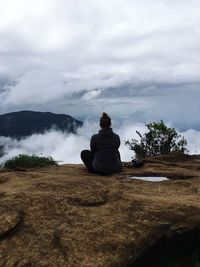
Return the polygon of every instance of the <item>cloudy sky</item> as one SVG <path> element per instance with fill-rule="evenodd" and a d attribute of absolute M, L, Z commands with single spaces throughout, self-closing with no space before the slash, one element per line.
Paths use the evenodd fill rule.
<path fill-rule="evenodd" d="M 103 111 L 109 112 L 113 117 L 122 119 L 131 118 L 140 122 L 146 122 L 163 119 L 183 129 L 200 129 L 199 117 L 200 111 L 199 101 L 200 97 L 200 0 L 194 0 L 145 0 L 28 0 L 0 0 L 1 15 L 0 24 L 0 114 L 18 110 L 37 110 L 68 114 L 80 119 L 98 116 Z"/>
<path fill-rule="evenodd" d="M 123 160 L 130 160 L 132 154 L 124 144 L 124 140 L 136 138 L 136 130 L 144 131 L 144 123 L 162 119 L 169 125 L 177 128 L 188 139 L 188 148 L 191 153 L 200 153 L 200 124 L 199 120 L 200 108 L 199 102 L 200 98 L 200 0 L 101 0 L 0 0 L 1 15 L 0 20 L 0 114 L 21 110 L 31 110 L 48 111 L 68 114 L 85 121 L 84 126 L 76 135 L 66 135 L 59 132 L 49 132 L 44 135 L 34 135 L 19 141 L 4 137 L 0 137 L 0 144 L 5 145 L 6 153 L 4 160 L 20 153 L 51 155 L 60 162 L 80 162 L 80 149 L 88 148 L 90 136 L 98 129 L 98 117 L 103 110 L 112 115 L 114 127 L 120 135 L 122 144 L 120 150 Z"/>

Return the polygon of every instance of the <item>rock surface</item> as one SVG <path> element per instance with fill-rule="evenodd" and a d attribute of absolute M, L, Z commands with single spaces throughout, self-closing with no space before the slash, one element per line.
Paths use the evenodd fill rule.
<path fill-rule="evenodd" d="M 83 165 L 67 165 L 23 171 L 0 171 L 0 266 L 10 267 L 41 266 L 85 266 L 98 267 L 133 266 L 139 256 L 161 238 L 192 230 L 200 231 L 200 156 L 189 156 L 178 159 L 167 157 L 162 157 L 146 160 L 145 166 L 139 169 L 124 167 L 123 172 L 109 176 L 101 176 L 87 173 Z M 132 179 L 128 177 L 135 175 L 159 175 L 167 177 L 171 180 L 156 183 Z"/>

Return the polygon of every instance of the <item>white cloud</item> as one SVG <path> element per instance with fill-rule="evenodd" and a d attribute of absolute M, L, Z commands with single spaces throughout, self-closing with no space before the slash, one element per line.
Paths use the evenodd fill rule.
<path fill-rule="evenodd" d="M 19 154 L 33 154 L 45 156 L 52 156 L 59 164 L 70 163 L 81 163 L 80 152 L 84 149 L 90 149 L 90 139 L 93 134 L 98 132 L 98 123 L 93 121 L 85 121 L 84 126 L 80 128 L 77 135 L 71 134 L 65 134 L 61 132 L 53 131 L 48 132 L 44 134 L 35 134 L 31 136 L 18 141 L 14 139 L 4 137 L 0 137 L 0 145 L 4 145 L 6 154 L 0 159 L 0 163 L 1 163 L 10 158 Z M 138 139 L 138 135 L 136 133 L 136 129 L 142 133 L 146 132 L 146 128 L 144 124 L 136 122 L 125 122 L 121 124 L 115 120 L 113 123 L 113 128 L 116 133 L 119 134 L 121 141 L 120 152 L 122 161 L 130 161 L 134 156 L 133 152 L 129 150 L 128 146 L 125 146 L 125 141 L 134 138 Z M 188 140 L 188 148 L 191 154 L 200 153 L 200 131 L 190 130 L 186 130 L 188 131 L 180 133 Z"/>
<path fill-rule="evenodd" d="M 187 144 L 188 150 L 189 150 L 191 154 L 200 154 L 200 132 L 192 129 L 185 131 L 184 134 L 185 137 L 188 141 L 188 146 Z"/>
<path fill-rule="evenodd" d="M 0 22 L 0 77 L 8 77 L 7 82 L 3 87 L 4 91 L 0 91 L 0 113 L 23 109 L 45 110 L 85 117 L 92 114 L 97 114 L 105 109 L 117 116 L 140 116 L 143 121 L 155 118 L 181 121 L 181 111 L 188 120 L 193 119 L 200 110 L 199 106 L 196 100 L 199 94 L 193 91 L 194 85 L 199 88 L 200 80 L 199 76 L 200 62 L 200 36 L 199 32 L 200 18 L 200 2 L 196 0 L 187 1 L 155 0 L 146 1 L 142 0 L 111 0 L 107 1 L 87 0 L 36 0 L 32 1 L 20 0 L 0 0 L 1 11 Z M 122 92 L 119 97 L 111 88 L 120 86 Z M 72 94 L 80 92 L 85 89 L 85 93 L 80 96 Z M 187 115 L 184 110 L 187 103 Z M 129 88 L 125 85 L 129 84 Z"/>
<path fill-rule="evenodd" d="M 39 70 L 41 71 L 31 71 L 24 76 L 19 80 L 15 86 L 10 86 L 10 91 L 7 96 L 7 97 L 4 101 L 8 104 L 14 105 L 22 103 L 30 104 L 34 102 L 37 103 L 42 103 L 56 99 L 62 97 L 65 90 L 65 86 L 63 77 L 60 74 L 56 75 L 50 71 Z M 52 87 L 53 84 L 53 89 Z"/>

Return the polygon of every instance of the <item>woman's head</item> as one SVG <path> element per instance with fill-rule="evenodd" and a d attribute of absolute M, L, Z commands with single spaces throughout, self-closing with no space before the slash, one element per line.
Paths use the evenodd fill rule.
<path fill-rule="evenodd" d="M 111 119 L 107 113 L 103 112 L 101 117 L 100 120 L 100 127 L 103 128 L 110 128 L 111 124 Z"/>

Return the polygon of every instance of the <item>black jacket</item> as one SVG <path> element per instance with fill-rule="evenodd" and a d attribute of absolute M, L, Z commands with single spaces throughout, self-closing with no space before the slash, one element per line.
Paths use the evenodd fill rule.
<path fill-rule="evenodd" d="M 90 144 L 91 151 L 95 154 L 94 159 L 92 165 L 95 171 L 101 173 L 110 174 L 112 173 L 121 171 L 122 165 L 120 158 L 120 153 L 119 155 L 118 149 L 120 145 L 120 140 L 119 136 L 112 131 L 112 127 L 108 129 L 100 130 L 99 133 L 92 136 Z"/>

